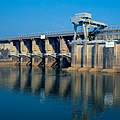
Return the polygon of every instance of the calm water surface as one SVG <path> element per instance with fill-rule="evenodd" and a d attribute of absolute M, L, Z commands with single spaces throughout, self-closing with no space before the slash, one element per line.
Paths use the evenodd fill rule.
<path fill-rule="evenodd" d="M 0 67 L 0 120 L 109 120 L 120 119 L 120 74 L 113 74 L 93 73 L 67 72 L 63 71 L 47 70 L 42 70 L 38 68 L 22 68 L 18 67 L 14 68 Z"/>

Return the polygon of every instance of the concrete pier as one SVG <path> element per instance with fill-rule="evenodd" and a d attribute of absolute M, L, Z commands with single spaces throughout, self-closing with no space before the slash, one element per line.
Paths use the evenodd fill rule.
<path fill-rule="evenodd" d="M 29 65 L 32 64 L 31 61 L 32 45 L 32 42 L 31 41 L 23 40 L 21 41 L 20 42 L 20 50 L 21 52 L 20 56 L 21 60 L 21 64 L 25 65 Z"/>
<path fill-rule="evenodd" d="M 56 60 L 55 61 L 56 58 L 54 56 L 56 56 L 56 53 L 54 48 L 55 46 L 54 40 L 50 39 L 46 39 L 45 42 L 45 52 L 48 57 L 45 57 L 45 66 L 50 67 L 53 65 Z M 53 53 L 53 56 L 52 55 Z"/>
<path fill-rule="evenodd" d="M 97 69 L 95 70 L 99 70 L 103 69 L 103 52 L 105 45 L 103 44 L 97 44 L 94 46 L 95 48 L 94 52 L 93 50 L 94 54 L 93 52 L 94 56 L 93 62 L 94 62 L 93 68 Z"/>
<path fill-rule="evenodd" d="M 120 72 L 120 50 L 119 52 L 120 48 L 120 44 L 115 43 L 117 44 L 115 44 L 114 53 L 114 62 L 113 71 L 116 72 Z"/>
<path fill-rule="evenodd" d="M 8 54 L 6 55 L 9 55 L 9 60 L 11 57 L 11 61 L 7 61 L 7 64 L 11 65 L 12 64 L 18 65 L 19 64 L 25 66 L 30 66 L 28 65 L 43 67 L 52 67 L 54 68 L 70 67 L 71 61 L 71 55 L 70 51 L 71 49 L 66 36 L 65 37 L 53 36 L 49 36 L 51 37 L 46 37 L 43 39 L 39 38 L 41 37 L 33 38 L 24 38 L 13 40 L 0 41 L 1 46 L 1 50 L 3 47 L 5 52 L 6 48 L 3 46 L 7 46 Z M 68 38 L 72 40 L 72 36 Z M 5 62 L 2 63 L 5 64 Z"/>
<path fill-rule="evenodd" d="M 45 40 L 39 39 L 32 39 L 32 66 L 44 66 L 45 60 L 45 58 L 43 57 L 45 53 Z"/>
<path fill-rule="evenodd" d="M 110 72 L 120 72 L 120 56 L 119 51 L 120 47 L 120 43 L 116 42 L 113 44 L 115 44 L 114 47 L 109 47 L 111 48 L 106 47 L 106 44 L 104 43 L 93 43 L 87 42 L 89 43 L 80 44 L 74 43 L 72 47 L 72 65 L 71 67 L 76 69 L 80 71 L 88 71 L 93 72 L 93 71 Z"/>

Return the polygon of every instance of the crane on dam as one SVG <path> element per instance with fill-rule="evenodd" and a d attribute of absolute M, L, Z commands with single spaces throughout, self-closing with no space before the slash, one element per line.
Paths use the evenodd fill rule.
<path fill-rule="evenodd" d="M 88 41 L 92 39 L 91 37 L 94 35 L 95 36 L 102 30 L 108 26 L 108 25 L 103 23 L 91 20 L 92 16 L 91 14 L 87 13 L 81 13 L 77 14 L 74 14 L 76 15 L 72 18 L 71 19 L 72 24 L 73 22 L 74 28 L 74 36 L 73 40 L 76 41 L 77 39 L 77 29 L 80 25 L 81 26 L 83 30 L 84 40 L 82 40 L 83 42 Z"/>

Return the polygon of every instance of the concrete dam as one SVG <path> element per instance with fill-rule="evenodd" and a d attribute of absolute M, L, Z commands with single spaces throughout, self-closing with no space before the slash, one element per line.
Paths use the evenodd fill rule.
<path fill-rule="evenodd" d="M 43 67 L 64 68 L 68 68 L 68 70 L 74 70 L 84 71 L 82 70 L 89 71 L 93 71 L 114 72 L 120 72 L 120 29 L 119 25 L 113 26 L 109 26 L 106 24 L 95 21 L 92 20 L 91 14 L 85 13 L 79 13 L 81 14 L 76 14 L 71 20 L 74 26 L 74 32 L 52 33 L 47 33 L 36 35 L 31 35 L 23 36 L 12 38 L 0 39 L 0 65 L 13 65 L 36 66 Z M 80 30 L 76 30 L 79 26 Z"/>

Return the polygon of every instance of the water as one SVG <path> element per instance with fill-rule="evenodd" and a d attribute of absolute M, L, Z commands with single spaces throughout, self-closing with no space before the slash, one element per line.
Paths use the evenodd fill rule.
<path fill-rule="evenodd" d="M 45 71 L 38 68 L 19 68 L 11 67 L 13 68 L 4 67 L 0 67 L 0 120 L 109 120 L 120 119 L 120 74 L 91 73 L 69 72 L 64 71 L 46 70 Z"/>

